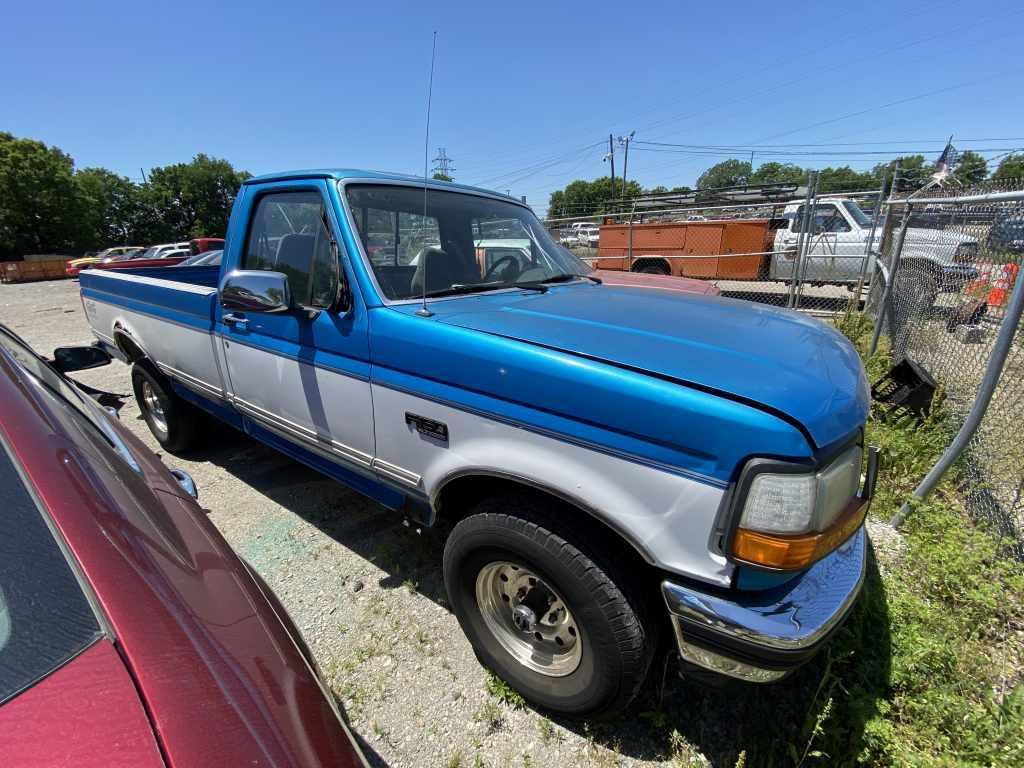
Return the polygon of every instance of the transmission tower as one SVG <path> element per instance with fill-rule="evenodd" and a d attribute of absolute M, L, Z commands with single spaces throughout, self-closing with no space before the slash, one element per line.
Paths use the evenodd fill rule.
<path fill-rule="evenodd" d="M 438 156 L 433 159 L 433 164 L 432 173 L 436 174 L 439 173 L 451 178 L 456 170 L 453 164 L 453 159 L 447 156 L 445 147 L 438 148 Z"/>

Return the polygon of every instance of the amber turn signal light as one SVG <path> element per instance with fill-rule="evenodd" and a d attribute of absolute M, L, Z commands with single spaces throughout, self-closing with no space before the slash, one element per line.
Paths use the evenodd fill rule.
<path fill-rule="evenodd" d="M 768 534 L 738 527 L 733 542 L 733 555 L 738 559 L 753 565 L 781 570 L 799 570 L 809 566 L 831 552 L 850 537 L 863 522 L 866 514 L 868 503 L 860 498 L 851 502 L 850 508 L 829 528 L 823 532 L 796 536 L 785 536 Z"/>

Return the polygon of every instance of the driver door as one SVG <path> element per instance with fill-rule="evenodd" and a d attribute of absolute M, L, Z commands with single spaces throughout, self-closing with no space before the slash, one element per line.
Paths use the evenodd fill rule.
<path fill-rule="evenodd" d="M 372 407 L 369 383 L 369 356 L 366 314 L 357 291 L 353 291 L 351 308 L 345 312 L 329 312 L 338 277 L 346 267 L 335 215 L 326 192 L 326 181 L 272 184 L 252 203 L 249 227 L 237 267 L 242 270 L 264 270 L 286 274 L 293 308 L 280 313 L 245 312 L 224 309 L 219 329 L 234 403 L 246 419 L 247 431 L 266 430 L 345 466 L 369 469 L 374 451 Z"/>

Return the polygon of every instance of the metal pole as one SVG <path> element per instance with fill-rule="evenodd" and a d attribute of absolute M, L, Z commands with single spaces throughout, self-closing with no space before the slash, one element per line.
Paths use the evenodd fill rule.
<path fill-rule="evenodd" d="M 802 298 L 807 259 L 812 248 L 814 219 L 817 204 L 816 199 L 819 191 L 820 177 L 820 173 L 815 172 L 814 175 L 812 196 L 814 200 L 808 220 L 808 229 L 805 239 L 803 252 L 799 260 L 799 281 L 797 285 L 796 292 L 795 308 L 799 308 Z"/>
<path fill-rule="evenodd" d="M 609 155 L 611 170 L 612 189 L 614 190 L 615 174 L 615 168 L 614 149 L 613 136 L 610 132 L 609 137 Z"/>
<path fill-rule="evenodd" d="M 794 308 L 796 304 L 796 293 L 804 249 L 809 240 L 809 229 L 813 220 L 812 205 L 816 177 L 813 172 L 809 174 L 803 214 L 801 218 L 801 230 L 797 245 L 797 253 L 792 272 L 787 307 Z"/>
<path fill-rule="evenodd" d="M 627 171 L 628 167 L 628 158 L 629 146 L 631 138 L 631 135 L 625 138 L 624 156 L 622 178 L 622 197 L 625 198 L 626 194 Z"/>
<path fill-rule="evenodd" d="M 913 205 L 908 203 L 905 213 L 896 241 L 888 279 L 879 309 L 869 350 L 869 356 L 875 354 L 881 333 L 882 325 L 890 301 L 893 288 L 900 264 L 901 256 L 906 234 L 911 216 Z"/>
<path fill-rule="evenodd" d="M 633 221 L 636 204 L 634 200 L 630 213 L 628 235 L 628 260 L 627 267 L 631 272 L 633 261 Z"/>
<path fill-rule="evenodd" d="M 982 421 L 1000 377 L 1024 309 L 1024 279 L 1018 279 L 975 399 L 963 425 L 952 442 L 913 493 L 914 499 L 924 499 L 934 488 L 967 446 Z M 899 527 L 909 514 L 911 507 L 909 500 L 890 521 L 892 526 Z"/>
<path fill-rule="evenodd" d="M 860 308 L 861 295 L 867 272 L 869 265 L 872 260 L 872 252 L 874 245 L 874 239 L 877 228 L 877 224 L 881 214 L 883 199 L 886 197 L 885 190 L 886 183 L 888 179 L 888 168 L 884 168 L 881 183 L 874 210 L 872 224 L 865 249 L 865 256 L 854 294 L 854 298 L 857 303 L 857 308 Z"/>

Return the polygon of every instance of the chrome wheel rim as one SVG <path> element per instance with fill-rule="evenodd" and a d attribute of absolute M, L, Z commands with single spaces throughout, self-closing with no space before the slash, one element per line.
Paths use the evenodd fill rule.
<path fill-rule="evenodd" d="M 554 677 L 568 676 L 579 667 L 582 654 L 582 645 L 578 626 L 567 604 L 555 590 L 536 574 L 524 566 L 506 561 L 489 563 L 481 569 L 476 578 L 476 599 L 484 623 L 498 642 L 517 662 L 538 673 Z"/>
<path fill-rule="evenodd" d="M 166 416 L 156 392 L 149 382 L 144 381 L 142 387 L 142 399 L 147 412 L 151 417 L 154 424 L 160 432 L 167 433 L 168 429 Z"/>

